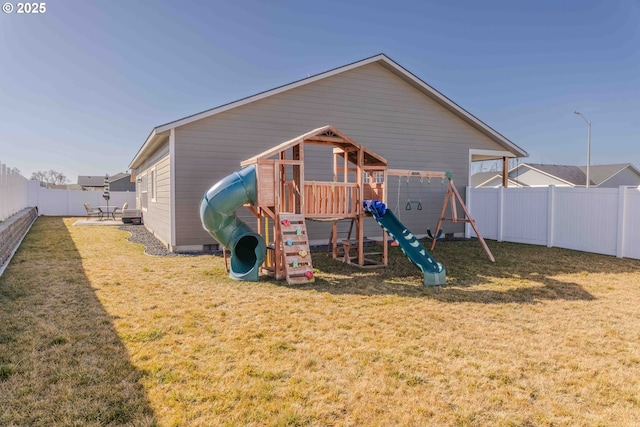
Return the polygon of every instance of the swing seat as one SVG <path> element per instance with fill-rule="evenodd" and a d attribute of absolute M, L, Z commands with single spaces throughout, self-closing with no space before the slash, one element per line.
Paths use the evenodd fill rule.
<path fill-rule="evenodd" d="M 405 207 L 405 210 L 411 210 L 412 208 L 412 204 L 415 203 L 417 204 L 417 210 L 422 210 L 422 207 L 421 200 L 413 200 L 409 199 Z"/>
<path fill-rule="evenodd" d="M 438 230 L 438 232 L 436 236 L 434 237 L 430 229 L 427 230 L 427 235 L 433 240 L 435 240 L 440 239 L 443 233 L 443 231 L 442 229 Z"/>

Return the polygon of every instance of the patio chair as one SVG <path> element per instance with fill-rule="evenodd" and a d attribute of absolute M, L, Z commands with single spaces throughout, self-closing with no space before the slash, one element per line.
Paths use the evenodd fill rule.
<path fill-rule="evenodd" d="M 87 215 L 87 220 L 91 217 L 98 217 L 101 219 L 103 218 L 103 214 L 104 212 L 99 208 L 92 208 L 90 204 L 88 203 L 84 203 L 84 205 Z"/>
<path fill-rule="evenodd" d="M 129 203 L 125 202 L 122 207 L 123 208 L 116 207 L 113 212 L 112 215 L 115 220 L 116 215 L 122 217 L 123 211 L 128 208 L 128 204 Z"/>

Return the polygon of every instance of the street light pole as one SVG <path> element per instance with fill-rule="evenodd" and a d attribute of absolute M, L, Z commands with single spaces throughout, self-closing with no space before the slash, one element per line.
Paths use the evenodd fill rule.
<path fill-rule="evenodd" d="M 584 117 L 580 112 L 574 110 L 574 114 L 578 115 L 583 118 L 583 120 L 587 123 L 588 127 L 588 139 L 587 156 L 586 179 L 586 188 L 590 188 L 590 160 L 591 132 L 591 122 Z"/>

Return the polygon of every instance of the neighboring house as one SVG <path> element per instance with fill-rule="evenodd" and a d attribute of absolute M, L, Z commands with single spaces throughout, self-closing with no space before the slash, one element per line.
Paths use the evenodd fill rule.
<path fill-rule="evenodd" d="M 525 151 L 386 56 L 378 55 L 156 127 L 128 165 L 136 180 L 138 206 L 143 212 L 145 226 L 173 251 L 195 251 L 216 246 L 217 242 L 203 229 L 198 212 L 202 196 L 214 184 L 240 167 L 240 162 L 292 138 L 326 125 L 331 125 L 360 144 L 386 158 L 393 169 L 449 171 L 461 192 L 469 184 L 470 161 L 513 158 L 528 156 Z M 405 225 L 417 234 L 425 234 L 427 229 L 435 227 L 444 196 L 440 182 L 412 186 L 409 193 L 398 179 L 389 183 L 388 205 L 393 209 L 398 205 L 403 211 L 397 213 Z M 331 178 L 332 165 L 322 147 L 306 153 L 305 176 L 307 180 L 326 180 Z M 311 239 L 328 241 L 331 223 L 309 223 L 307 225 Z M 403 210 L 407 199 L 423 198 L 424 210 Z M 372 220 L 365 230 L 371 236 L 381 236 L 381 230 Z M 239 215 L 253 227 L 256 219 L 243 207 Z M 463 233 L 464 225 L 451 223 L 444 232 Z"/>
<path fill-rule="evenodd" d="M 482 187 L 487 188 L 494 188 L 501 187 L 503 183 L 502 173 L 493 171 L 494 172 L 477 172 L 471 176 L 471 181 L 470 186 L 474 188 Z M 513 180 L 509 177 L 508 180 L 508 187 L 513 188 L 522 187 L 523 185 L 517 181 Z"/>
<path fill-rule="evenodd" d="M 555 165 L 523 163 L 509 171 L 509 179 L 523 186 L 536 187 L 553 185 L 560 187 L 586 187 L 586 166 Z M 624 164 L 590 165 L 590 187 L 607 188 L 616 188 L 623 185 L 636 186 L 640 185 L 640 171 L 630 163 Z M 482 186 L 492 186 L 486 184 Z"/>
<path fill-rule="evenodd" d="M 131 181 L 131 173 L 121 173 L 110 175 L 109 176 L 110 191 L 135 191 L 135 183 Z M 104 182 L 105 176 L 101 175 L 99 176 L 78 176 L 78 184 L 84 191 L 104 191 Z"/>
<path fill-rule="evenodd" d="M 104 175 L 99 176 L 78 176 L 78 180 L 77 184 L 82 187 L 82 190 L 87 191 L 102 191 L 104 188 Z"/>
<path fill-rule="evenodd" d="M 110 178 L 110 191 L 135 192 L 135 182 L 131 178 L 131 173 L 118 173 Z"/>

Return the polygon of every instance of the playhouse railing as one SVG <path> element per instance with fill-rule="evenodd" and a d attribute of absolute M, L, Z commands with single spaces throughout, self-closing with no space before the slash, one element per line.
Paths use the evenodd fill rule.
<path fill-rule="evenodd" d="M 314 181 L 304 183 L 305 209 L 304 216 L 311 216 L 319 218 L 347 217 L 357 215 L 357 205 L 359 201 L 357 184 L 350 183 L 320 182 Z"/>

